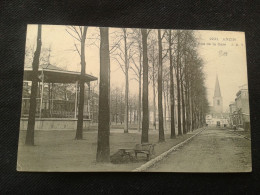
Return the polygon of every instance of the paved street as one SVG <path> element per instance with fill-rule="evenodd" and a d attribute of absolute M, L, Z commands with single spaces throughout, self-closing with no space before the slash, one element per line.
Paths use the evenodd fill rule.
<path fill-rule="evenodd" d="M 191 141 L 169 155 L 168 157 L 161 161 L 153 167 L 146 171 L 173 172 L 239 172 L 247 172 L 251 171 L 251 142 L 241 136 L 237 135 L 233 133 L 228 130 L 212 128 L 208 128 L 200 134 L 192 139 Z"/>

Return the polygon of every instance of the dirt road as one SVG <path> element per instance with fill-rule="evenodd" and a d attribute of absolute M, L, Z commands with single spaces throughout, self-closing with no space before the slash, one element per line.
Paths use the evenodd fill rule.
<path fill-rule="evenodd" d="M 207 129 L 191 140 L 191 141 L 172 153 L 166 158 L 154 166 L 146 171 L 163 172 L 251 172 L 251 141 L 248 140 L 225 129 L 207 128 Z"/>

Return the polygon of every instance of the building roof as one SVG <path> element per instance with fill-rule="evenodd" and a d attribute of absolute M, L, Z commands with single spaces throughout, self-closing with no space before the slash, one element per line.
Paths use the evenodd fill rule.
<path fill-rule="evenodd" d="M 237 98 L 242 92 L 242 91 L 248 93 L 248 89 L 240 89 L 236 94 Z"/>
<path fill-rule="evenodd" d="M 39 81 L 41 81 L 42 75 L 43 73 L 44 77 L 44 82 L 55 83 L 75 83 L 75 82 L 80 80 L 80 72 L 70 71 L 65 70 L 56 66 L 49 64 L 44 64 L 39 66 L 38 75 Z M 28 81 L 32 81 L 32 67 L 25 67 L 24 70 L 24 80 Z M 96 79 L 98 78 L 88 74 L 85 74 L 84 79 L 85 82 L 88 82 L 98 80 Z"/>
<path fill-rule="evenodd" d="M 218 76 L 217 74 L 216 79 L 215 88 L 214 97 L 221 97 L 220 85 L 219 84 Z"/>

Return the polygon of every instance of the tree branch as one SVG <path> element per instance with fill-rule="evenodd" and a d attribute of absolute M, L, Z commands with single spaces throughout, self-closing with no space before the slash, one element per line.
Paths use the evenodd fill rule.
<path fill-rule="evenodd" d="M 80 42 L 82 41 L 80 39 L 76 37 L 72 34 L 66 29 L 65 29 L 67 32 L 69 34 L 74 38 Z"/>
<path fill-rule="evenodd" d="M 74 42 L 74 45 L 76 49 L 76 50 L 78 53 L 81 58 L 81 55 L 78 49 L 76 44 Z"/>

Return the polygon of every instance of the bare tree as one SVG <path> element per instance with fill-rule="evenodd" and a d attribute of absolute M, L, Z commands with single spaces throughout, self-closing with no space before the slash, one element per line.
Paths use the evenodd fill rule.
<path fill-rule="evenodd" d="M 159 142 L 161 142 L 165 141 L 164 133 L 163 120 L 163 116 L 162 99 L 162 59 L 163 61 L 162 52 L 162 40 L 161 31 L 159 28 L 158 33 L 158 38 L 159 56 L 158 74 L 158 103 L 159 121 Z"/>
<path fill-rule="evenodd" d="M 124 46 L 122 49 L 120 43 L 121 37 L 119 37 L 119 41 L 118 44 L 115 45 L 117 49 L 119 52 L 114 55 L 116 56 L 112 58 L 117 61 L 121 68 L 125 76 L 125 106 L 124 125 L 124 133 L 128 133 L 128 128 L 129 114 L 128 107 L 129 107 L 128 103 L 129 83 L 129 75 L 130 59 L 132 59 L 133 54 L 134 54 L 131 49 L 131 44 L 132 46 L 133 42 L 134 41 L 128 42 L 129 36 L 130 33 L 128 32 L 126 28 L 122 28 L 123 35 L 122 36 L 124 44 Z"/>
<path fill-rule="evenodd" d="M 185 120 L 186 120 L 185 103 L 184 90 L 184 81 L 183 70 L 181 67 L 180 72 L 181 76 L 180 77 L 180 81 L 181 79 L 180 83 L 181 97 L 182 115 L 182 126 L 183 134 L 186 134 L 186 124 Z"/>
<path fill-rule="evenodd" d="M 42 44 L 41 48 L 41 52 L 39 60 L 39 65 L 45 64 L 49 64 L 50 63 L 51 51 L 51 45 L 47 46 L 49 47 L 44 47 Z M 33 43 L 34 44 L 29 44 L 29 41 L 28 41 L 25 52 L 25 66 L 29 66 L 32 65 L 33 60 L 34 56 L 35 48 L 35 44 Z"/>
<path fill-rule="evenodd" d="M 149 103 L 148 102 L 148 65 L 147 46 L 147 40 L 148 34 L 147 29 L 141 29 L 142 37 L 143 55 L 143 115 L 142 128 L 142 132 L 141 143 L 147 143 L 149 142 L 148 138 L 149 124 L 149 112 L 148 107 Z"/>
<path fill-rule="evenodd" d="M 98 137 L 97 150 L 96 161 L 99 162 L 109 162 L 110 160 L 110 156 L 109 135 L 109 119 L 110 121 L 109 112 L 109 82 L 109 67 L 110 63 L 109 44 L 109 37 L 108 35 L 109 29 L 105 27 L 100 27 L 100 38 L 101 36 L 100 45 L 100 71 L 99 104 Z"/>
<path fill-rule="evenodd" d="M 84 27 L 80 26 L 79 27 L 73 26 L 68 26 L 68 29 L 65 30 L 74 38 L 81 43 L 80 44 L 81 51 L 80 52 L 76 44 L 74 44 L 76 50 L 80 57 L 81 61 L 81 73 L 79 82 L 80 90 L 78 112 L 78 117 L 76 134 L 75 139 L 79 140 L 83 139 L 83 119 L 84 103 L 84 99 L 85 83 L 84 79 L 85 75 L 85 68 L 86 64 L 85 59 L 85 43 L 87 31 L 87 27 L 85 25 Z"/>
<path fill-rule="evenodd" d="M 143 53 L 142 48 L 142 40 L 141 29 L 133 29 L 133 34 L 132 38 L 135 43 L 137 51 L 135 56 L 134 54 L 132 58 L 133 66 L 130 66 L 130 68 L 134 73 L 134 75 L 138 78 L 136 79 L 139 85 L 138 100 L 138 131 L 140 131 L 141 125 L 141 100 L 142 94 L 141 96 L 142 86 L 142 65 L 143 67 L 142 57 Z M 139 63 L 138 65 L 136 62 L 137 60 Z M 136 61 L 135 57 L 136 55 L 137 59 Z"/>
<path fill-rule="evenodd" d="M 153 56 L 152 60 L 153 58 L 152 63 L 152 77 L 153 93 L 153 120 L 154 118 L 153 125 L 155 130 L 156 128 L 156 100 L 155 102 L 156 96 L 156 84 L 155 80 L 156 74 L 155 76 L 156 72 L 155 62 L 154 51 L 155 53 L 154 48 L 154 46 L 153 49 Z"/>
<path fill-rule="evenodd" d="M 169 74 L 168 70 L 166 73 L 166 70 L 163 70 L 163 76 L 162 83 L 163 89 L 162 87 L 163 91 L 162 89 L 163 93 L 164 105 L 163 113 L 164 111 L 164 129 L 167 130 L 167 118 L 168 102 L 169 91 L 168 93 L 169 86 L 168 84 L 169 78 L 168 79 L 169 75 Z"/>
<path fill-rule="evenodd" d="M 170 90 L 171 114 L 171 138 L 175 138 L 176 137 L 175 132 L 175 101 L 174 90 L 174 86 L 173 69 L 173 64 L 172 43 L 172 30 L 169 30 L 168 35 L 169 51 L 170 68 Z"/>
<path fill-rule="evenodd" d="M 181 122 L 181 99 L 180 92 L 181 94 L 180 89 L 180 43 L 181 45 L 180 37 L 181 35 L 180 30 L 177 30 L 177 53 L 176 72 L 177 88 L 177 107 L 178 105 L 177 109 L 178 123 L 178 135 L 182 135 Z"/>
<path fill-rule="evenodd" d="M 153 126 L 155 130 L 156 128 L 156 116 L 157 111 L 156 104 L 156 95 L 157 91 L 156 82 L 157 84 L 156 79 L 158 71 L 158 55 L 157 40 L 158 42 L 157 34 L 155 30 L 151 30 L 148 39 L 148 44 L 149 48 L 148 51 L 149 57 L 149 61 L 151 65 L 149 73 L 150 73 L 150 78 L 152 86 L 153 92 Z"/>
<path fill-rule="evenodd" d="M 38 88 L 37 84 L 38 80 L 38 74 L 39 62 L 41 51 L 41 44 L 42 46 L 41 38 L 42 26 L 40 25 L 38 25 L 37 44 L 37 46 L 34 54 L 32 66 L 33 70 L 32 79 L 31 93 L 30 98 L 30 105 L 29 112 L 28 125 L 26 135 L 25 145 L 34 145 L 34 135 L 35 123 L 36 105 L 37 88 Z"/>

